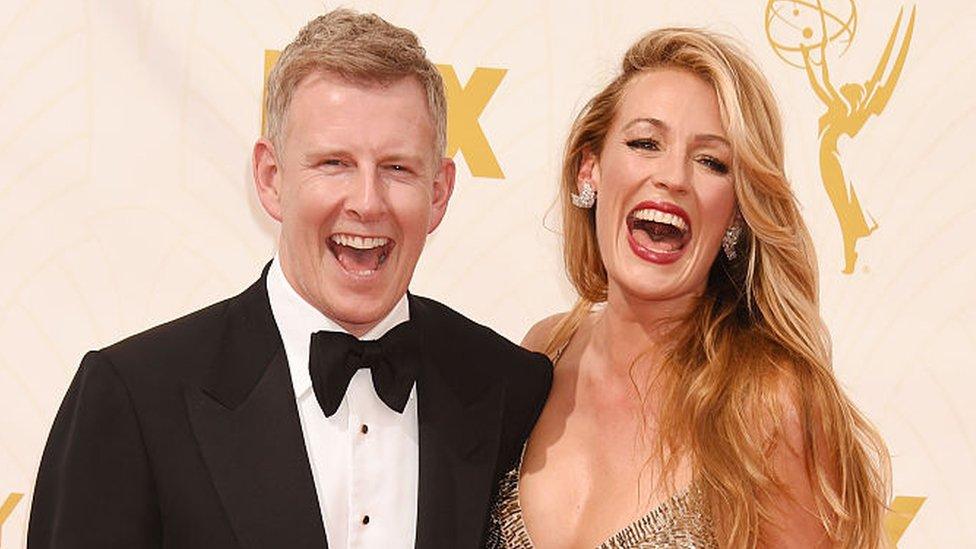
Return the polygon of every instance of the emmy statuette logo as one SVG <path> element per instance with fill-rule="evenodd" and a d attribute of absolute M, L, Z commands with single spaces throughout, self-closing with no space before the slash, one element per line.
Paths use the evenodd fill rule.
<path fill-rule="evenodd" d="M 856 137 L 871 115 L 880 116 L 889 101 L 903 69 L 913 35 L 916 11 L 913 6 L 905 29 L 902 34 L 903 9 L 898 15 L 879 59 L 869 79 L 863 83 L 843 83 L 838 87 L 832 78 L 830 66 L 851 47 L 857 29 L 858 13 L 854 0 L 768 0 L 765 15 L 766 38 L 777 55 L 787 64 L 803 70 L 815 95 L 824 104 L 825 112 L 819 119 L 819 160 L 822 183 L 838 220 L 843 240 L 845 275 L 854 272 L 858 257 L 856 246 L 858 240 L 868 237 L 879 225 L 860 203 L 854 184 L 845 177 L 837 142 L 841 136 Z M 891 500 L 884 521 L 884 529 L 892 546 L 898 542 L 924 503 L 925 497 L 899 496 Z"/>
<path fill-rule="evenodd" d="M 453 66 L 446 64 L 437 64 L 437 68 L 443 77 L 447 104 L 447 148 L 445 155 L 453 158 L 459 151 L 463 154 L 472 176 L 493 179 L 504 179 L 504 174 L 479 122 L 479 117 L 499 86 L 507 71 L 503 69 L 478 67 L 473 72 L 465 85 L 461 84 Z M 264 94 L 267 94 L 266 85 L 269 74 L 280 55 L 279 50 L 265 50 L 264 69 Z M 262 134 L 264 133 L 266 113 L 262 109 Z M 265 99 L 263 95 L 262 106 Z"/>
<path fill-rule="evenodd" d="M 879 225 L 860 203 L 854 184 L 845 177 L 837 141 L 844 135 L 854 139 L 872 115 L 880 115 L 891 97 L 905 63 L 915 24 L 915 10 L 914 6 L 899 45 L 897 40 L 902 25 L 903 9 L 899 13 L 873 74 L 863 83 L 844 83 L 838 87 L 832 79 L 830 67 L 852 44 L 856 31 L 858 16 L 854 0 L 769 0 L 766 9 L 765 26 L 768 42 L 780 58 L 791 65 L 804 70 L 813 91 L 827 109 L 819 120 L 819 159 L 822 182 L 839 222 L 843 241 L 845 274 L 853 274 L 858 256 L 856 249 L 858 240 L 869 236 Z M 899 49 L 892 60 L 896 44 Z"/>

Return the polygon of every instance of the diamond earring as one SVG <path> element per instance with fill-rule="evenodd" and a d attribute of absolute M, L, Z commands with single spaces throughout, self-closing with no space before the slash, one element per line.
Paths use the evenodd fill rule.
<path fill-rule="evenodd" d="M 722 246 L 725 254 L 729 261 L 736 259 L 738 254 L 736 247 L 742 232 L 742 226 L 740 221 L 736 220 L 725 232 L 722 239 Z"/>
<path fill-rule="evenodd" d="M 596 192 L 589 180 L 583 182 L 580 194 L 571 193 L 571 200 L 573 205 L 582 209 L 587 209 L 594 206 L 596 198 Z"/>

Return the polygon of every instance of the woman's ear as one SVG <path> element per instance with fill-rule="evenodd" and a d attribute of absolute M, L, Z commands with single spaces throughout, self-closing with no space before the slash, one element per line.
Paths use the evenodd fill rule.
<path fill-rule="evenodd" d="M 582 154 L 577 177 L 577 192 L 581 191 L 584 182 L 589 182 L 594 191 L 599 189 L 600 169 L 597 156 L 588 149 L 585 149 Z"/>

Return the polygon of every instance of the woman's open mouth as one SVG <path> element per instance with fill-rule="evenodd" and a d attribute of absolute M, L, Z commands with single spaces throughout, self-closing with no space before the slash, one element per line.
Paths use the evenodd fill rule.
<path fill-rule="evenodd" d="M 342 268 L 348 273 L 360 277 L 367 277 L 376 273 L 384 264 L 395 244 L 392 239 L 380 236 L 367 236 L 338 233 L 330 236 L 328 246 Z"/>
<path fill-rule="evenodd" d="M 628 232 L 628 241 L 634 253 L 643 259 L 654 263 L 665 264 L 674 262 L 681 256 L 692 235 L 689 216 L 684 210 L 674 204 L 645 202 L 640 204 L 628 214 L 626 221 Z"/>

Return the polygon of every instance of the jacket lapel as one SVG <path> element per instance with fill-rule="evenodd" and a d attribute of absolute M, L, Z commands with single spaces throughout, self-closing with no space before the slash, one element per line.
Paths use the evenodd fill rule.
<path fill-rule="evenodd" d="M 410 295 L 411 321 L 417 321 L 424 338 L 424 366 L 418 378 L 419 454 L 420 465 L 418 502 L 417 547 L 421 549 L 446 547 L 457 548 L 476 548 L 481 543 L 494 484 L 504 399 L 504 387 L 478 375 L 481 370 L 474 363 L 487 357 L 470 356 L 461 338 L 452 337 L 452 327 L 429 305 Z"/>
<path fill-rule="evenodd" d="M 242 547 L 252 549 L 271 547 L 325 548 L 325 534 L 284 351 L 270 308 L 266 291 L 266 269 L 260 280 L 228 303 L 227 326 L 221 348 L 208 378 L 202 387 L 187 387 L 185 393 L 190 421 L 202 455 L 233 529 Z"/>

